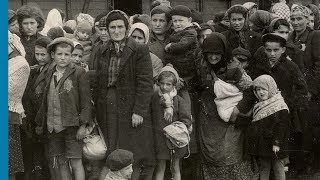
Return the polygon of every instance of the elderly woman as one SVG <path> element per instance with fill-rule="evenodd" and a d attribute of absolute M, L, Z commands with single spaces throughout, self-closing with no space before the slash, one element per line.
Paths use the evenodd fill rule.
<path fill-rule="evenodd" d="M 134 156 L 133 171 L 132 180 L 139 179 L 140 174 L 145 179 L 152 179 L 152 175 L 154 163 L 154 152 L 152 134 L 151 121 L 150 106 L 153 89 L 153 77 L 152 66 L 148 46 L 144 44 L 139 44 L 127 36 L 129 28 L 127 15 L 123 11 L 116 10 L 110 12 L 106 18 L 106 26 L 111 39 L 103 46 L 98 50 L 96 77 L 97 86 L 94 90 L 97 120 L 100 125 L 108 147 L 107 155 L 111 152 L 118 148 L 124 149 L 133 152 Z"/>
<path fill-rule="evenodd" d="M 199 125 L 198 129 L 200 149 L 202 154 L 201 171 L 204 180 L 221 179 L 244 180 L 249 179 L 254 175 L 248 162 L 243 160 L 243 133 L 241 128 L 237 128 L 234 121 L 224 122 L 218 114 L 217 107 L 214 101 L 216 97 L 214 90 L 215 76 L 225 81 L 225 76 L 227 64 L 230 58 L 230 50 L 228 46 L 228 43 L 223 35 L 214 31 L 213 33 L 204 40 L 203 47 L 203 57 L 200 63 L 199 73 L 201 78 L 202 90 L 200 94 L 200 100 Z M 239 111 L 245 113 L 253 107 L 254 98 L 250 99 L 246 97 L 255 97 L 250 90 L 244 93 L 244 98 L 237 106 L 232 114 L 232 117 L 236 117 Z"/>
<path fill-rule="evenodd" d="M 230 29 L 222 33 L 226 38 L 228 42 L 230 45 L 231 50 L 232 50 L 240 46 L 245 49 L 249 50 L 251 54 L 254 54 L 257 49 L 261 46 L 261 34 L 252 31 L 247 28 L 246 24 L 248 11 L 244 6 L 240 5 L 235 5 L 230 8 L 229 8 L 227 12 L 230 23 Z"/>
<path fill-rule="evenodd" d="M 22 117 L 24 113 L 24 109 L 22 105 L 22 97 L 25 90 L 30 72 L 30 68 L 25 58 L 25 51 L 22 45 L 18 36 L 8 31 L 9 37 L 9 42 L 8 47 L 9 51 L 8 74 L 8 88 L 9 124 L 9 174 L 10 180 L 14 180 L 17 172 L 24 172 L 24 165 L 23 161 L 21 144 L 20 135 L 20 126 L 22 123 Z"/>
<path fill-rule="evenodd" d="M 304 140 L 305 144 L 304 148 L 311 151 L 311 146 L 312 144 L 311 139 L 312 135 L 314 139 L 319 139 L 320 135 L 312 134 L 314 135 L 308 134 L 314 130 L 320 127 L 319 123 L 320 121 L 320 109 L 319 105 L 320 101 L 319 97 L 320 93 L 319 78 L 320 80 L 320 31 L 314 30 L 307 27 L 309 14 L 307 7 L 303 6 L 295 6 L 291 11 L 291 17 L 290 15 L 291 23 L 293 28 L 293 32 L 289 36 L 288 41 L 296 45 L 300 49 L 304 52 L 305 76 L 308 86 L 310 101 L 310 112 L 305 117 L 310 120 L 306 130 L 305 126 L 301 128 L 300 133 L 300 138 L 309 136 L 308 140 Z M 301 162 L 296 164 L 306 164 Z M 314 152 L 318 152 L 315 148 Z M 318 159 L 313 162 L 319 161 Z M 300 167 L 305 168 L 306 166 Z M 299 140 L 302 141 L 302 139 Z"/>
<path fill-rule="evenodd" d="M 37 62 L 34 57 L 34 50 L 35 42 L 38 38 L 42 36 L 38 33 L 43 29 L 44 25 L 44 17 L 42 12 L 38 7 L 34 6 L 24 5 L 17 10 L 18 23 L 20 27 L 21 38 L 21 42 L 23 45 L 26 51 L 26 59 L 28 62 L 30 66 L 37 64 Z"/>

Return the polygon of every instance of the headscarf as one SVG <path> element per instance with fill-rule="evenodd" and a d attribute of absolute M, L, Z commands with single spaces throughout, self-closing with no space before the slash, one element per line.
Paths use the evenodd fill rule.
<path fill-rule="evenodd" d="M 46 36 L 47 36 L 48 31 L 52 28 L 61 27 L 62 30 L 63 28 L 63 22 L 62 17 L 60 13 L 57 9 L 54 9 L 50 10 L 47 16 L 46 22 L 43 29 L 40 33 L 41 35 Z"/>
<path fill-rule="evenodd" d="M 129 36 L 131 36 L 134 31 L 134 30 L 138 29 L 142 31 L 144 35 L 145 39 L 145 43 L 146 45 L 149 41 L 149 28 L 143 23 L 134 23 L 131 27 L 129 31 L 128 37 Z"/>
<path fill-rule="evenodd" d="M 76 17 L 76 21 L 77 23 L 84 22 L 84 21 L 89 23 L 92 29 L 93 26 L 94 28 L 94 19 L 91 15 L 82 13 L 81 13 Z"/>
<path fill-rule="evenodd" d="M 290 9 L 287 4 L 283 3 L 277 3 L 272 7 L 271 12 L 274 16 L 274 17 L 283 18 L 281 19 L 286 19 L 288 22 L 290 19 Z"/>
<path fill-rule="evenodd" d="M 308 20 L 310 13 L 310 11 L 307 7 L 298 5 L 296 6 L 291 9 L 291 13 L 290 16 L 298 15 L 306 17 Z"/>
<path fill-rule="evenodd" d="M 260 87 L 268 91 L 269 95 L 269 99 L 262 101 L 261 101 L 256 104 L 255 105 L 253 109 L 253 121 L 251 122 L 256 122 L 277 112 L 285 109 L 289 111 L 289 109 L 282 96 L 280 91 L 279 91 L 276 83 L 274 79 L 269 75 L 262 75 L 258 77 L 253 81 L 254 93 L 257 96 L 255 88 Z"/>
<path fill-rule="evenodd" d="M 272 21 L 272 16 L 269 12 L 262 10 L 258 10 L 250 16 L 249 19 L 255 26 L 259 28 L 259 30 L 263 33 L 267 30 L 269 26 L 271 21 Z"/>
<path fill-rule="evenodd" d="M 25 57 L 26 53 L 24 47 L 21 42 L 19 36 L 16 36 L 18 35 L 11 33 L 9 30 L 8 33 L 8 45 L 13 49 L 17 50 L 20 54 L 21 56 Z"/>
<path fill-rule="evenodd" d="M 242 5 L 249 10 L 250 10 L 254 7 L 257 7 L 257 4 L 253 2 L 247 2 Z"/>

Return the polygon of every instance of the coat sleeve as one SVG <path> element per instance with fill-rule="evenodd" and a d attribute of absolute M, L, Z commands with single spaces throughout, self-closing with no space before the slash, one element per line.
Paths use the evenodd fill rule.
<path fill-rule="evenodd" d="M 291 63 L 293 64 L 291 73 L 290 73 L 294 83 L 293 89 L 294 97 L 295 97 L 294 101 L 296 102 L 297 107 L 303 107 L 306 105 L 306 101 L 308 93 L 307 84 L 304 77 L 299 68 L 295 63 Z"/>
<path fill-rule="evenodd" d="M 179 121 L 183 122 L 188 128 L 192 125 L 191 112 L 191 105 L 190 101 L 186 100 L 189 98 L 185 99 L 184 99 L 179 96 L 178 95 L 177 101 L 178 99 L 178 103 Z"/>
<path fill-rule="evenodd" d="M 188 32 L 181 38 L 179 42 L 173 43 L 172 42 L 169 48 L 168 47 L 168 52 L 173 54 L 174 53 L 178 53 L 185 52 L 187 48 L 188 50 L 190 46 L 196 42 L 197 42 L 197 37 L 195 33 L 189 32 Z"/>
<path fill-rule="evenodd" d="M 312 77 L 310 80 L 309 85 L 310 83 L 309 90 L 313 95 L 318 96 L 320 92 L 320 85 L 319 81 L 320 77 L 320 31 L 314 31 L 314 35 L 311 43 L 312 49 L 313 66 L 312 73 Z"/>
<path fill-rule="evenodd" d="M 90 84 L 89 80 L 88 73 L 86 73 L 84 69 L 80 69 L 79 76 L 78 75 L 79 91 L 80 109 L 80 117 L 79 117 L 81 126 L 83 124 L 85 124 L 91 122 L 92 119 L 91 118 L 92 105 L 90 88 Z"/>
<path fill-rule="evenodd" d="M 149 112 L 150 112 L 150 104 L 153 91 L 153 73 L 151 60 L 149 52 L 149 49 L 147 45 L 142 45 L 137 50 L 136 62 L 135 69 L 136 82 L 135 101 L 133 111 L 133 113 L 139 115 L 143 117 L 147 117 Z"/>
<path fill-rule="evenodd" d="M 273 136 L 273 145 L 279 146 L 281 151 L 281 146 L 285 143 L 284 141 L 288 138 L 286 137 L 289 133 L 290 119 L 289 114 L 287 110 L 282 110 L 278 112 L 277 112 L 275 117 L 277 118 L 276 120 L 276 124 L 274 125 Z"/>

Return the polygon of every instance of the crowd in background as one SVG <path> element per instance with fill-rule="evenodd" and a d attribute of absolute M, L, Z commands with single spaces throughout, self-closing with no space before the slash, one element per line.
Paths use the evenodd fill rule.
<path fill-rule="evenodd" d="M 66 19 L 65 12 L 59 9 L 50 10 L 46 19 L 37 3 L 24 5 L 15 11 L 9 10 L 8 30 L 9 66 L 9 179 L 40 180 L 95 180 L 128 179 L 161 180 L 165 179 L 184 180 L 241 180 L 285 180 L 288 176 L 302 179 L 304 175 L 319 174 L 320 166 L 320 4 L 294 4 L 290 6 L 281 0 L 273 0 L 271 10 L 260 10 L 253 1 L 231 6 L 226 12 L 216 13 L 212 20 L 204 22 L 201 13 L 183 5 L 171 6 L 168 0 L 155 0 L 151 5 L 150 14 L 137 14 L 129 17 L 121 10 L 106 11 L 95 17 L 81 12 L 72 19 Z M 92 140 L 93 135 L 97 135 L 106 147 L 101 156 L 97 153 L 99 146 L 93 144 L 91 153 L 84 150 Z"/>

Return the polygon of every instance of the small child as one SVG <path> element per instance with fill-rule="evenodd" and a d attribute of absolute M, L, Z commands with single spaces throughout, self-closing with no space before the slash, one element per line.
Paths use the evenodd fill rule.
<path fill-rule="evenodd" d="M 72 62 L 77 65 L 84 68 L 88 73 L 89 69 L 88 65 L 84 62 L 83 61 L 83 57 L 84 49 L 81 44 L 75 41 L 74 42 L 74 49 L 71 55 Z"/>
<path fill-rule="evenodd" d="M 132 171 L 133 173 L 133 167 L 132 169 L 134 159 L 133 158 L 133 153 L 129 151 L 121 149 L 117 149 L 112 152 L 111 152 L 107 158 L 106 163 L 107 168 L 110 170 L 107 174 L 104 180 L 127 180 L 131 179 Z"/>
<path fill-rule="evenodd" d="M 84 69 L 72 64 L 71 59 L 71 54 L 73 50 L 73 43 L 69 38 L 59 37 L 54 40 L 49 44 L 47 49 L 56 65 L 46 74 L 46 88 L 43 97 L 42 104 L 36 116 L 35 120 L 37 124 L 36 131 L 37 134 L 44 134 L 47 136 L 48 142 L 46 146 L 50 164 L 49 165 L 53 168 L 58 168 L 59 173 L 55 176 L 64 179 L 73 179 L 70 171 L 69 164 L 70 164 L 73 174 L 76 179 L 85 179 L 85 174 L 82 162 L 82 140 L 86 135 L 86 128 L 87 124 L 91 123 L 91 111 L 92 107 L 89 81 Z M 46 128 L 46 132 L 42 131 Z"/>
<path fill-rule="evenodd" d="M 248 154 L 260 159 L 260 180 L 269 180 L 270 170 L 272 167 L 276 180 L 285 180 L 285 168 L 288 158 L 288 153 L 284 150 L 287 150 L 288 146 L 289 127 L 290 125 L 289 109 L 280 92 L 274 79 L 268 75 L 262 75 L 253 80 L 253 85 L 254 93 L 258 100 L 253 109 L 253 120 L 247 131 L 247 143 Z"/>
<path fill-rule="evenodd" d="M 80 43 L 84 49 L 83 58 L 83 63 L 84 61 L 87 65 L 90 59 L 90 55 L 92 50 L 92 46 L 93 44 L 91 40 L 92 32 L 92 28 L 88 22 L 84 21 L 85 22 L 80 22 L 78 23 L 74 32 L 74 40 Z"/>
<path fill-rule="evenodd" d="M 177 94 L 176 86 L 179 80 L 179 76 L 176 70 L 172 66 L 171 64 L 167 64 L 160 72 L 158 78 L 158 87 L 156 89 L 152 98 L 152 114 L 153 124 L 155 129 L 161 130 L 168 125 L 175 121 L 180 121 L 184 123 L 188 128 L 191 126 L 191 108 L 190 101 L 187 101 Z M 187 151 L 187 147 L 181 148 L 175 148 L 173 153 L 171 156 L 171 151 L 168 147 L 166 143 L 166 137 L 162 131 L 158 132 L 154 131 L 157 165 L 155 173 L 155 180 L 163 180 L 166 167 L 166 161 L 172 160 L 171 165 L 174 168 L 171 168 L 173 177 L 174 180 L 179 180 L 181 179 L 179 163 L 181 158 L 183 158 Z"/>
<path fill-rule="evenodd" d="M 188 82 L 188 80 L 195 76 L 196 72 L 196 67 L 195 63 L 197 56 L 197 50 L 199 46 L 197 38 L 197 34 L 196 27 L 192 24 L 191 11 L 187 6 L 179 5 L 174 7 L 170 13 L 172 20 L 174 32 L 168 37 L 167 44 L 165 47 L 165 60 L 164 58 L 165 63 L 171 63 L 175 68 L 179 74 L 181 78 Z"/>

